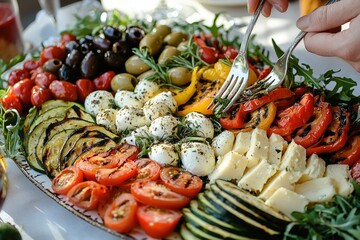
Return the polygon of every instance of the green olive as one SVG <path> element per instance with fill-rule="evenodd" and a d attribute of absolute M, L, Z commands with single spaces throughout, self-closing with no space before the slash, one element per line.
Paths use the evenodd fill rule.
<path fill-rule="evenodd" d="M 164 43 L 168 45 L 175 46 L 175 47 L 179 45 L 179 44 L 187 39 L 186 34 L 182 32 L 173 32 L 169 34 L 164 38 Z"/>
<path fill-rule="evenodd" d="M 170 34 L 172 30 L 171 29 L 169 26 L 165 25 L 160 25 L 156 27 L 153 31 L 154 33 L 158 35 L 163 39 L 164 39 L 166 35 Z"/>
<path fill-rule="evenodd" d="M 145 48 L 148 50 L 149 54 L 153 56 L 159 53 L 162 48 L 163 44 L 163 42 L 162 38 L 158 35 L 153 33 L 149 33 L 140 41 L 139 48 L 141 49 Z"/>
<path fill-rule="evenodd" d="M 174 67 L 168 71 L 168 75 L 169 75 L 172 85 L 173 84 L 180 86 L 187 84 L 191 81 L 191 78 L 192 74 L 190 70 L 184 67 Z"/>
<path fill-rule="evenodd" d="M 111 89 L 115 92 L 119 90 L 124 90 L 133 91 L 138 81 L 136 77 L 128 73 L 121 73 L 114 76 L 111 81 Z"/>
<path fill-rule="evenodd" d="M 148 77 L 149 76 L 153 75 L 155 72 L 153 70 L 149 70 L 143 73 L 138 76 L 137 77 L 138 81 L 144 80 L 143 79 Z"/>
<path fill-rule="evenodd" d="M 187 50 L 187 47 L 189 43 L 188 40 L 187 40 L 180 42 L 178 46 L 177 45 L 177 49 L 181 52 Z"/>
<path fill-rule="evenodd" d="M 138 56 L 134 55 L 133 54 L 125 63 L 125 68 L 126 72 L 132 74 L 136 76 L 150 69 L 150 67 L 143 62 Z"/>
<path fill-rule="evenodd" d="M 158 63 L 161 64 L 165 63 L 166 60 L 171 57 L 176 56 L 180 54 L 180 52 L 176 47 L 172 46 L 166 46 L 161 53 L 158 59 Z"/>

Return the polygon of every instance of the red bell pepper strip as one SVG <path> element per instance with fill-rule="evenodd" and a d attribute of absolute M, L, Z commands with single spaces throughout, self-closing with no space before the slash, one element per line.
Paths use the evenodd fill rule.
<path fill-rule="evenodd" d="M 331 157 L 332 161 L 335 161 L 340 164 L 347 164 L 351 166 L 353 166 L 360 157 L 360 135 L 353 135 L 348 141 L 348 145 L 347 145 L 337 152 Z"/>
<path fill-rule="evenodd" d="M 228 112 L 226 117 L 224 117 L 220 118 L 220 123 L 224 129 L 228 130 L 235 129 L 239 129 L 243 127 L 244 125 L 244 121 L 246 114 L 243 110 L 243 106 L 242 104 L 233 109 L 229 111 Z"/>

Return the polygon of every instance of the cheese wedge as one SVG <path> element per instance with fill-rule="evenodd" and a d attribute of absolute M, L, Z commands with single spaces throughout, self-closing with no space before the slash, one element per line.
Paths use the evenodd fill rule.
<path fill-rule="evenodd" d="M 288 172 L 284 170 L 280 170 L 282 171 L 278 171 L 269 181 L 264 187 L 261 193 L 258 197 L 264 200 L 268 199 L 275 191 L 282 187 L 290 190 L 294 190 L 294 186 L 290 181 L 291 174 Z"/>
<path fill-rule="evenodd" d="M 250 147 L 250 143 L 252 132 L 239 132 L 236 137 L 235 142 L 233 147 L 233 151 L 237 152 L 241 154 L 246 154 L 246 153 Z"/>
<path fill-rule="evenodd" d="M 341 164 L 333 164 L 327 166 L 325 176 L 328 177 L 332 178 L 334 181 L 336 192 L 338 194 L 345 197 L 352 193 L 352 191 L 355 189 L 350 181 L 351 177 L 349 167 L 349 165 Z"/>
<path fill-rule="evenodd" d="M 280 166 L 282 156 L 286 149 L 288 145 L 287 141 L 284 140 L 280 135 L 276 134 L 272 134 L 269 139 L 269 147 L 268 162 L 274 165 L 279 166 Z"/>
<path fill-rule="evenodd" d="M 283 156 L 281 161 L 280 168 L 281 169 L 288 171 L 291 175 L 290 179 L 291 183 L 295 183 L 299 180 L 306 168 L 306 149 L 300 145 L 296 144 L 293 140 L 287 148 L 286 151 Z"/>
<path fill-rule="evenodd" d="M 249 159 L 247 168 L 251 168 L 254 166 L 262 159 L 267 159 L 268 157 L 269 145 L 269 141 L 267 136 L 266 131 L 258 128 L 256 128 L 252 131 L 249 150 L 247 151 L 246 156 Z"/>
<path fill-rule="evenodd" d="M 300 183 L 308 181 L 314 179 L 323 177 L 325 173 L 326 168 L 326 164 L 324 160 L 319 157 L 318 156 L 317 154 L 313 154 L 307 159 L 306 164 L 306 168 L 298 182 Z"/>
<path fill-rule="evenodd" d="M 334 196 L 336 193 L 334 182 L 332 178 L 328 177 L 321 177 L 323 178 L 314 179 L 303 183 L 297 184 L 295 186 L 295 192 L 304 196 L 311 202 L 327 202 L 331 200 Z"/>

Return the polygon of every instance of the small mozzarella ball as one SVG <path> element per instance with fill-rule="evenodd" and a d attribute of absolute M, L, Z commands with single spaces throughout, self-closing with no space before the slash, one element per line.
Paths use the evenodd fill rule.
<path fill-rule="evenodd" d="M 155 161 L 161 165 L 163 166 L 167 166 L 169 165 L 173 166 L 177 166 L 179 162 L 179 156 L 174 145 L 172 144 L 165 143 L 161 143 L 156 145 L 151 146 L 151 148 L 149 154 L 149 158 Z"/>
<path fill-rule="evenodd" d="M 117 114 L 116 115 L 116 120 L 117 132 L 121 132 L 125 130 L 132 130 L 145 125 L 147 124 L 147 122 L 143 113 L 142 109 L 138 108 L 130 107 L 125 107 L 125 108 L 118 110 Z"/>
<path fill-rule="evenodd" d="M 116 131 L 116 118 L 117 110 L 113 109 L 106 109 L 104 110 L 100 110 L 96 116 L 96 123 L 103 126 L 109 130 L 115 133 Z"/>
<path fill-rule="evenodd" d="M 102 90 L 98 90 L 89 94 L 86 98 L 84 104 L 86 111 L 91 114 L 91 115 L 96 116 L 100 110 L 104 110 L 106 109 L 113 108 L 112 107 L 114 103 L 114 98 L 112 94 L 110 92 Z"/>
<path fill-rule="evenodd" d="M 208 118 L 204 115 L 200 113 L 196 112 L 191 112 L 185 116 L 185 119 L 187 123 L 190 128 L 197 131 L 198 136 L 212 139 L 214 136 L 214 127 L 210 119 Z"/>
<path fill-rule="evenodd" d="M 137 128 L 130 133 L 129 135 L 124 138 L 125 142 L 132 145 L 136 145 L 136 139 L 139 138 L 146 138 L 150 136 L 149 129 L 149 127 L 145 125 L 146 126 L 144 126 Z"/>
<path fill-rule="evenodd" d="M 115 97 L 115 104 L 120 108 L 124 108 L 125 106 L 132 107 L 140 108 L 143 107 L 143 102 L 138 99 L 134 92 L 125 90 L 120 90 L 116 92 Z"/>
<path fill-rule="evenodd" d="M 229 152 L 233 149 L 234 142 L 235 140 L 235 136 L 233 132 L 226 130 L 222 132 L 217 136 L 212 139 L 212 146 L 214 150 L 215 154 L 215 156 L 222 156 Z"/>
<path fill-rule="evenodd" d="M 176 112 L 177 110 L 177 103 L 170 92 L 162 92 L 151 99 L 144 104 L 144 113 L 146 118 L 150 121 L 152 121 L 159 117 L 171 114 Z"/>
<path fill-rule="evenodd" d="M 196 142 L 189 142 L 181 144 L 181 148 L 180 157 L 184 169 L 190 172 L 195 175 L 200 176 L 205 176 L 210 174 L 215 168 L 215 156 L 214 151 L 210 145 L 204 143 Z"/>
<path fill-rule="evenodd" d="M 175 117 L 171 115 L 167 115 L 167 116 L 160 117 L 154 120 L 151 124 L 149 128 L 149 130 L 150 134 L 158 138 L 159 139 L 166 139 L 166 138 L 174 135 L 177 131 L 178 125 L 178 121 Z"/>
<path fill-rule="evenodd" d="M 137 98 L 142 101 L 145 102 L 151 99 L 156 93 L 159 89 L 159 88 L 158 84 L 152 81 L 149 81 L 145 79 L 143 79 L 139 81 L 135 87 L 134 92 Z"/>

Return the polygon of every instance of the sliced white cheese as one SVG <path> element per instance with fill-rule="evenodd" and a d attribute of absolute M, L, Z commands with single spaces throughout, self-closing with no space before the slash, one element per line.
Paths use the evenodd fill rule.
<path fill-rule="evenodd" d="M 260 193 L 266 183 L 276 172 L 276 167 L 270 164 L 265 160 L 263 159 L 255 166 L 247 171 L 244 175 L 238 182 L 238 186 L 243 189 L 253 192 L 257 194 Z"/>
<path fill-rule="evenodd" d="M 284 170 L 280 170 L 282 171 L 278 171 L 269 181 L 264 187 L 259 197 L 260 198 L 264 200 L 268 199 L 276 190 L 282 187 L 290 190 L 294 190 L 294 186 L 290 181 L 291 174 L 288 172 Z"/>
<path fill-rule="evenodd" d="M 306 206 L 308 205 L 309 201 L 303 196 L 297 193 L 286 188 L 280 187 L 282 188 L 277 189 L 271 196 L 271 197 L 266 200 L 265 204 L 266 204 L 280 211 L 291 218 L 291 213 L 296 211 L 297 212 L 304 212 Z"/>
<path fill-rule="evenodd" d="M 350 181 L 351 177 L 349 167 L 349 165 L 341 164 L 333 164 L 327 166 L 325 176 L 328 177 L 332 178 L 334 181 L 336 192 L 338 194 L 345 197 L 352 193 L 354 189 L 352 184 Z"/>
<path fill-rule="evenodd" d="M 245 169 L 247 165 L 247 159 L 245 156 L 234 151 L 230 151 L 222 157 L 222 159 L 217 165 L 215 169 L 208 177 L 210 181 L 210 182 L 214 182 L 216 179 L 233 180 L 239 180 L 243 175 Z"/>
<path fill-rule="evenodd" d="M 283 156 L 281 161 L 280 168 L 290 172 L 291 176 L 290 180 L 293 184 L 299 180 L 306 168 L 306 149 L 300 145 L 296 144 L 293 140 L 287 148 Z"/>
<path fill-rule="evenodd" d="M 280 135 L 276 134 L 272 134 L 269 139 L 269 149 L 268 162 L 277 166 L 280 166 L 282 156 L 286 149 L 288 145 L 287 141 L 283 139 Z"/>
<path fill-rule="evenodd" d="M 233 147 L 233 151 L 235 151 L 241 154 L 245 154 L 249 149 L 250 148 L 250 144 L 251 136 L 252 132 L 239 132 L 236 137 L 236 139 Z"/>
<path fill-rule="evenodd" d="M 247 168 L 248 167 L 250 168 L 254 166 L 262 159 L 267 159 L 268 157 L 269 145 L 269 141 L 267 136 L 266 131 L 258 128 L 255 128 L 252 132 L 251 136 L 250 145 L 250 146 L 245 156 L 249 159 Z"/>
<path fill-rule="evenodd" d="M 314 179 L 323 177 L 325 173 L 326 165 L 325 161 L 316 154 L 312 154 L 307 160 L 306 163 L 306 168 L 298 182 L 300 183 Z"/>
<path fill-rule="evenodd" d="M 323 178 L 314 179 L 303 183 L 297 184 L 295 186 L 295 192 L 296 192 L 304 196 L 311 202 L 327 202 L 331 200 L 334 196 L 336 192 L 333 179 L 329 177 L 321 177 Z"/>

